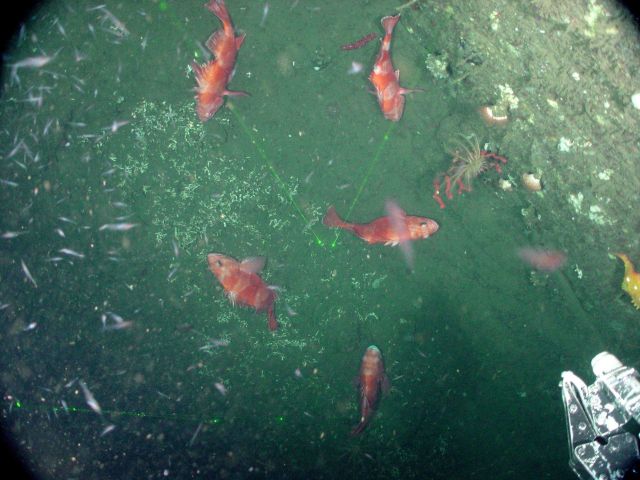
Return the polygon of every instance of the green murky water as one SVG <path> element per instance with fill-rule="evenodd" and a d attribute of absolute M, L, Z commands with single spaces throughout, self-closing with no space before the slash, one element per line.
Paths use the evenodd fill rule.
<path fill-rule="evenodd" d="M 491 61 L 490 47 L 468 39 L 488 37 L 496 21 L 509 28 L 508 6 L 484 5 L 471 25 L 454 6 L 429 6 L 419 1 L 404 11 L 391 48 L 403 85 L 425 90 L 408 96 L 404 116 L 397 125 L 386 121 L 369 91 L 367 76 L 378 49 L 377 41 L 355 51 L 339 49 L 372 31 L 381 33 L 379 18 L 396 10 L 388 1 L 356 2 L 345 12 L 344 2 L 272 1 L 263 21 L 264 3 L 227 0 L 236 28 L 247 34 L 230 87 L 252 95 L 227 101 L 211 122 L 197 121 L 191 89 L 196 84 L 188 66 L 193 58 L 204 61 L 200 45 L 220 25 L 199 1 L 118 3 L 54 2 L 36 11 L 7 53 L 0 110 L 0 383 L 3 391 L 2 426 L 17 445 L 23 460 L 42 478 L 571 478 L 558 382 L 561 370 L 571 369 L 589 379 L 588 360 L 603 348 L 638 366 L 638 314 L 619 290 L 622 268 L 607 256 L 609 248 L 626 250 L 640 263 L 638 241 L 627 234 L 637 224 L 637 210 L 609 212 L 612 224 L 589 223 L 584 210 L 573 212 L 566 198 L 588 185 L 573 174 L 591 161 L 588 170 L 621 172 L 597 154 L 564 160 L 556 147 L 561 138 L 544 132 L 548 121 L 534 110 L 563 99 L 560 89 L 542 92 L 526 76 L 505 70 L 502 87 L 471 71 Z M 329 204 L 357 223 L 383 216 L 385 199 L 394 198 L 408 212 L 440 222 L 440 231 L 432 238 L 415 243 L 415 269 L 408 272 L 398 248 L 368 245 L 348 233 L 337 234 L 321 224 Z M 269 259 L 263 273 L 266 282 L 280 287 L 276 308 L 281 328 L 274 335 L 267 330 L 265 315 L 232 307 L 206 267 L 206 253 L 220 252 L 239 258 L 262 255 Z M 498 173 L 484 173 L 467 193 L 449 200 L 444 210 L 433 199 L 432 180 L 449 167 L 451 141 L 473 134 L 484 146 L 509 158 L 502 177 L 513 181 L 513 192 L 497 187 Z M 365 348 L 374 342 L 383 351 L 392 391 L 383 398 L 369 428 L 358 438 L 348 436 L 360 416 L 353 383 Z M 517 248 L 531 245 L 568 252 L 569 260 L 564 268 L 551 274 L 533 272 L 516 255 Z M 475 111 L 483 103 L 506 105 L 513 120 L 505 128 L 487 127 Z M 564 25 L 563 12 L 536 1 L 528 18 L 538 18 L 542 27 Z M 518 183 L 524 171 L 543 171 L 545 191 L 531 194 Z M 40 54 L 53 57 L 45 66 L 14 69 L 9 65 Z M 99 404 L 100 414 L 87 405 L 83 384 Z M 125 232 L 100 227 L 123 222 L 136 225 Z M 457 60 L 442 38 L 456 35 Z M 452 28 L 466 23 L 486 36 Z M 361 73 L 348 74 L 353 61 L 365 66 Z M 637 166 L 624 181 L 638 185 Z M 632 188 L 622 195 L 637 200 Z"/>

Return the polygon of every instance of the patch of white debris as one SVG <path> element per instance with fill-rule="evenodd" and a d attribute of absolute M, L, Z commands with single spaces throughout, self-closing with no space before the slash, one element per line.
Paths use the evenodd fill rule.
<path fill-rule="evenodd" d="M 570 194 L 569 197 L 569 202 L 573 207 L 576 212 L 576 213 L 580 214 L 582 209 L 582 203 L 584 199 L 583 193 L 579 192 L 576 194 Z"/>
<path fill-rule="evenodd" d="M 598 225 L 611 225 L 615 222 L 611 218 L 607 216 L 603 208 L 596 204 L 583 208 L 584 196 L 580 191 L 576 194 L 569 194 L 568 200 L 570 205 L 572 206 L 576 213 L 576 214 L 585 215 L 593 222 Z M 607 175 L 611 175 L 610 171 Z"/>
<path fill-rule="evenodd" d="M 559 140 L 557 147 L 560 152 L 570 152 L 573 146 L 574 146 L 574 142 L 568 138 L 562 137 Z"/>
<path fill-rule="evenodd" d="M 590 206 L 588 216 L 591 221 L 599 225 L 609 225 L 614 224 L 612 220 L 606 216 L 603 210 L 600 206 L 596 205 Z"/>
<path fill-rule="evenodd" d="M 496 105 L 505 109 L 514 110 L 518 108 L 519 102 L 519 98 L 515 94 L 511 86 L 507 84 L 502 85 L 498 85 L 499 93 L 499 99 Z"/>
<path fill-rule="evenodd" d="M 578 264 L 575 264 L 574 267 L 574 271 L 576 274 L 578 279 L 582 279 L 583 277 L 583 273 L 582 269 L 579 268 Z"/>
<path fill-rule="evenodd" d="M 609 169 L 605 169 L 605 170 L 598 172 L 597 173 L 597 177 L 602 180 L 606 181 L 610 180 L 611 177 L 613 173 L 613 170 Z"/>

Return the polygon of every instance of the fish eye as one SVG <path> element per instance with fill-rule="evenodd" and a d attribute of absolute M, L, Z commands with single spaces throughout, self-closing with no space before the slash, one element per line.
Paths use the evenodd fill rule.
<path fill-rule="evenodd" d="M 220 267 L 222 266 L 222 262 L 220 260 L 216 260 L 216 264 L 219 268 Z"/>
<path fill-rule="evenodd" d="M 420 222 L 420 226 L 427 226 L 427 222 Z"/>

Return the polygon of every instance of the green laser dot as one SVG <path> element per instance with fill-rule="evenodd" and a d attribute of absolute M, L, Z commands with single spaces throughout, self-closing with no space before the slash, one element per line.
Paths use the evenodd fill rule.
<path fill-rule="evenodd" d="M 284 417 L 282 416 L 278 416 L 277 419 L 279 422 L 283 422 L 284 421 Z"/>
<path fill-rule="evenodd" d="M 21 408 L 22 406 L 21 402 L 20 401 L 16 401 L 16 406 L 17 408 Z"/>
<path fill-rule="evenodd" d="M 168 9 L 168 3 L 164 1 L 161 1 L 159 4 L 159 9 L 164 12 L 165 11 Z"/>

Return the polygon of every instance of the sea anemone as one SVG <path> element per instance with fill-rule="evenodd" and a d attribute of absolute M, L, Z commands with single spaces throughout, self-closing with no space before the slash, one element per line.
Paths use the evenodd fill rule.
<path fill-rule="evenodd" d="M 460 141 L 451 153 L 453 157 L 452 164 L 447 173 L 449 176 L 452 184 L 459 181 L 470 189 L 472 180 L 487 169 L 489 165 L 476 137 L 473 135 L 468 138 L 462 137 L 464 141 Z"/>

